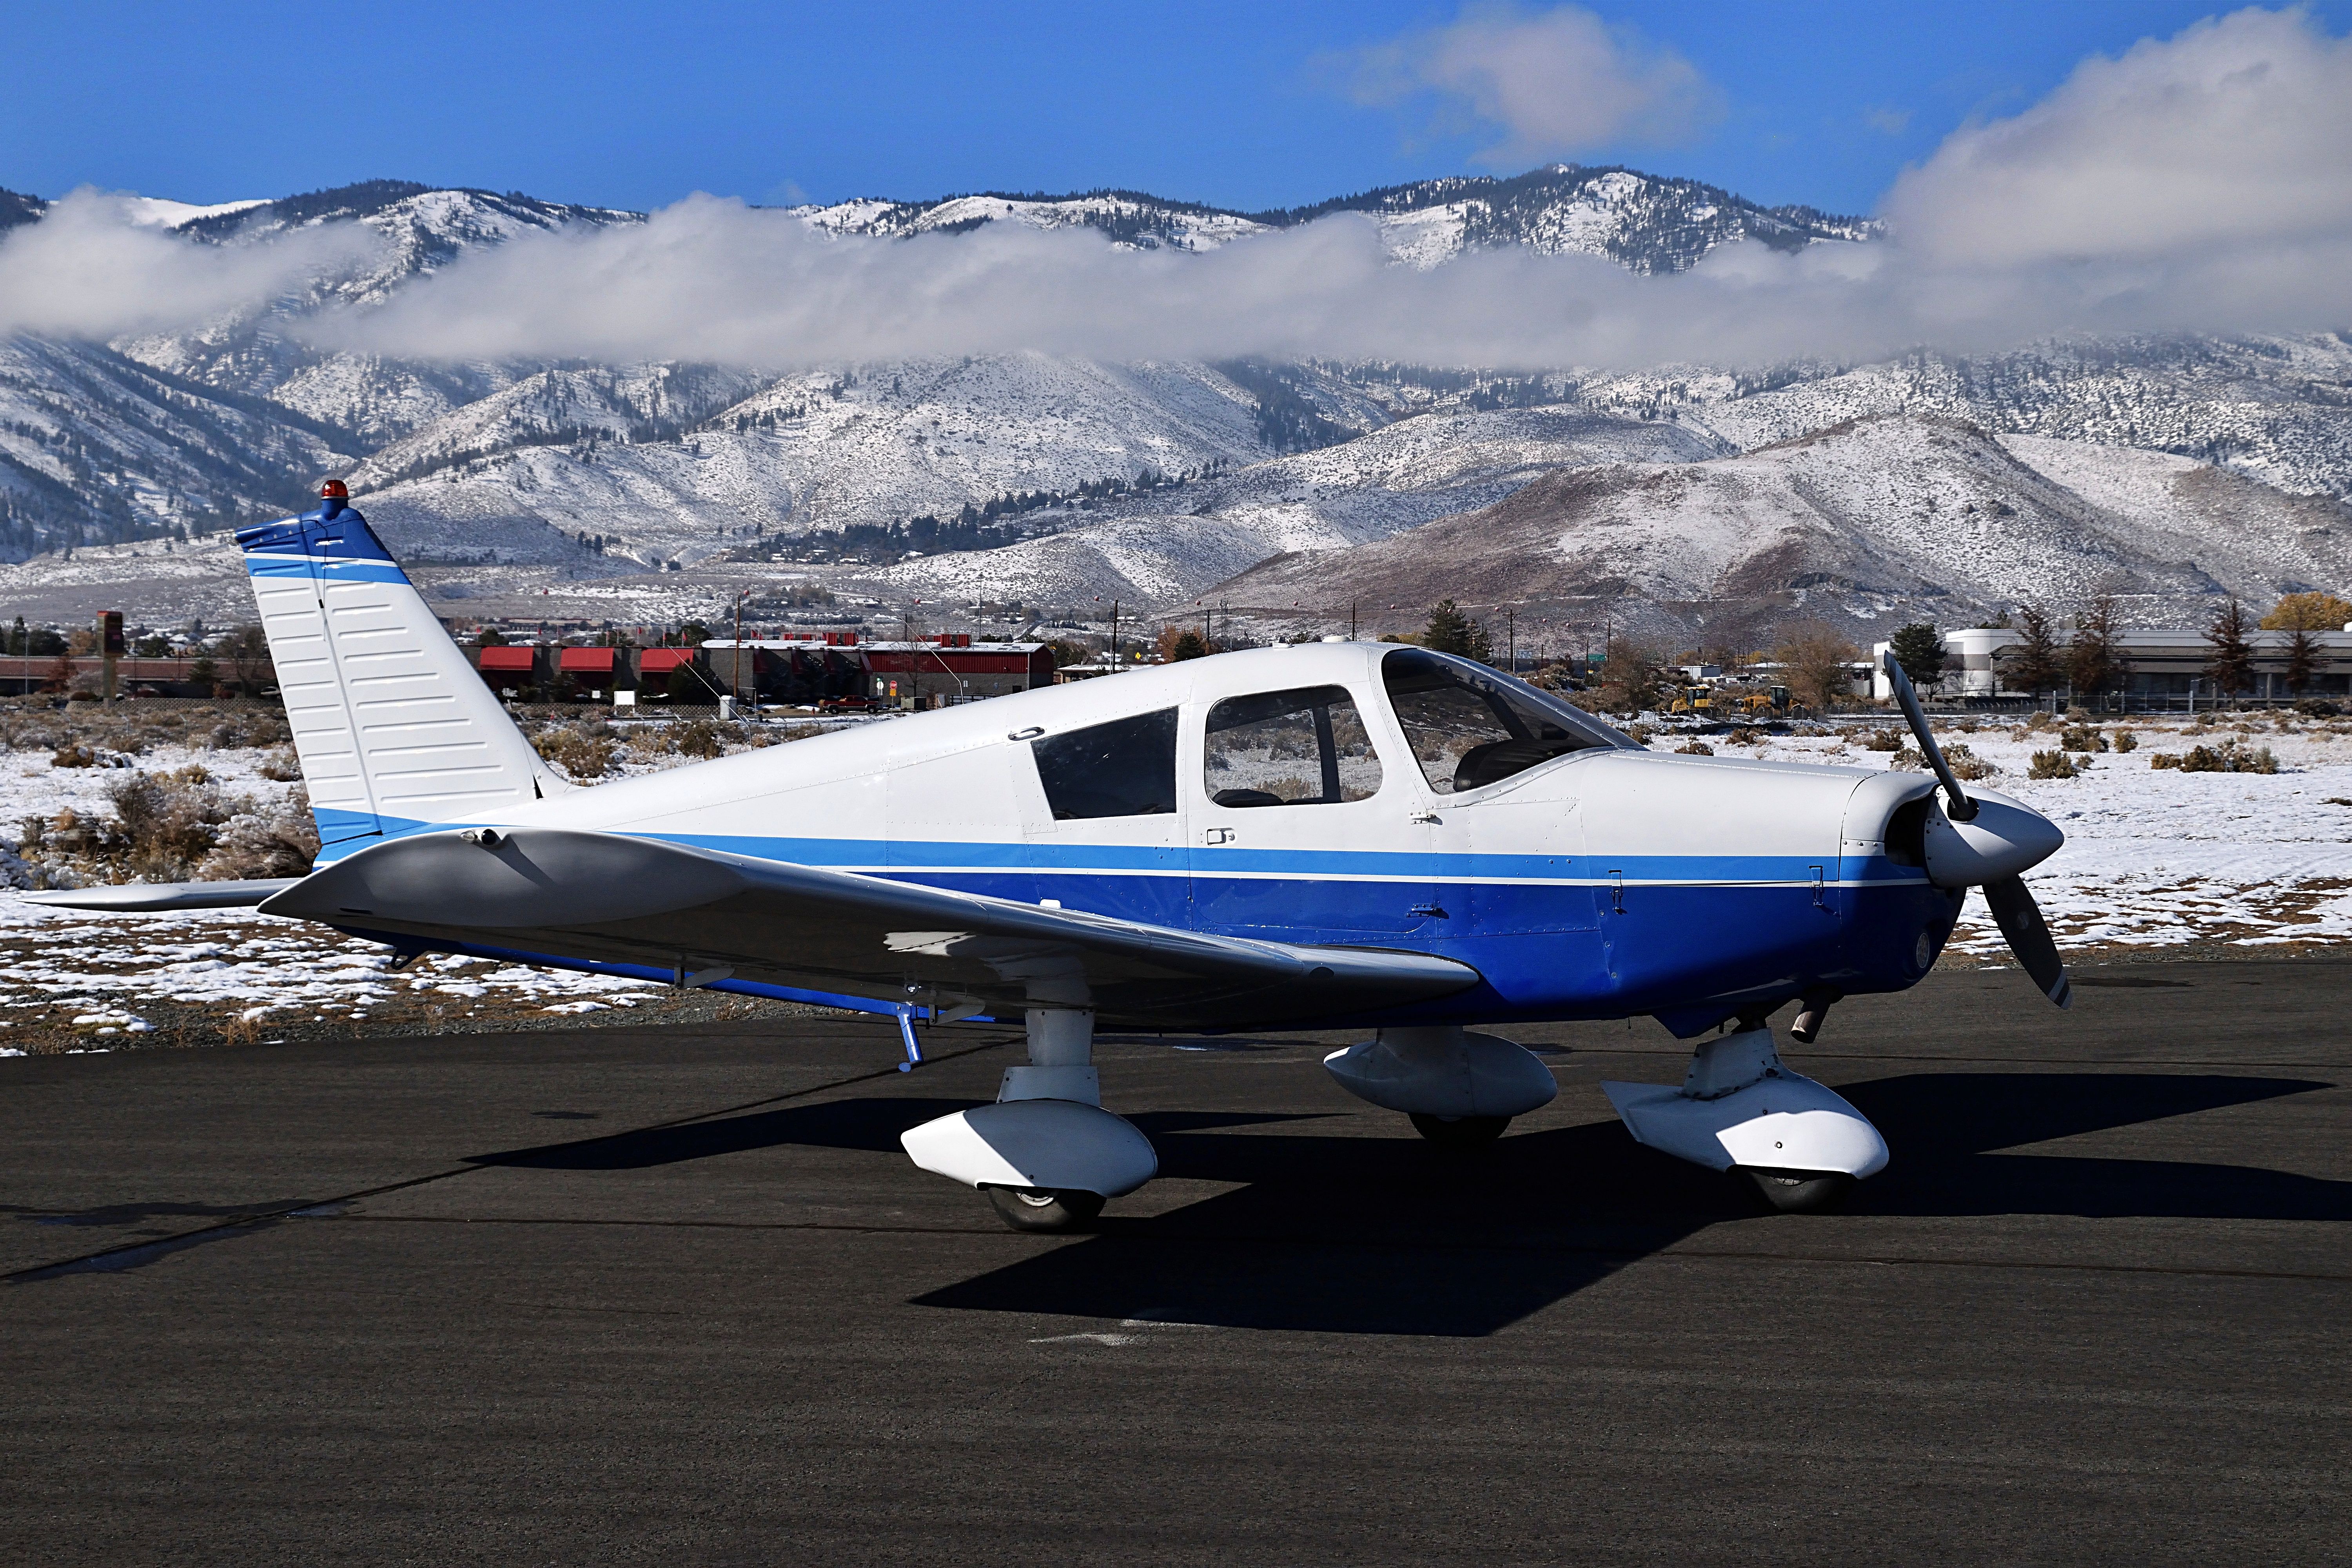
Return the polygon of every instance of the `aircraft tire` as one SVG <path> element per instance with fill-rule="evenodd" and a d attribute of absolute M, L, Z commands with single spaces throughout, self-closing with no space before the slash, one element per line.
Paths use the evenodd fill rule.
<path fill-rule="evenodd" d="M 1841 1207 L 1856 1184 L 1855 1177 L 1843 1173 L 1744 1168 L 1740 1173 L 1749 1179 L 1768 1207 L 1778 1213 L 1827 1213 Z"/>
<path fill-rule="evenodd" d="M 1031 1190 L 997 1186 L 988 1188 L 990 1200 L 1003 1222 L 1015 1230 L 1039 1232 L 1066 1232 L 1083 1228 L 1098 1216 L 1107 1200 L 1099 1194 L 1077 1190 L 1052 1189 Z"/>
<path fill-rule="evenodd" d="M 1512 1119 L 1508 1117 L 1482 1116 L 1444 1117 L 1421 1113 L 1409 1113 L 1412 1124 L 1423 1138 L 1442 1148 L 1465 1150 L 1484 1147 L 1500 1137 Z"/>

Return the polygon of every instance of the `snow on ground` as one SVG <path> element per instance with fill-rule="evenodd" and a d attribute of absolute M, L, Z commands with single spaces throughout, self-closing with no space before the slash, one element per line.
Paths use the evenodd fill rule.
<path fill-rule="evenodd" d="M 2074 779 L 2028 779 L 2032 754 L 2058 747 L 2054 730 L 2016 740 L 2014 725 L 1939 731 L 1940 744 L 1958 742 L 2002 771 L 1980 783 L 2046 813 L 2068 836 L 2064 847 L 2026 877 L 2063 952 L 2080 957 L 2120 950 L 2219 944 L 2256 950 L 2305 942 L 2336 943 L 2352 940 L 2352 724 L 2298 723 L 2290 733 L 2252 720 L 2195 729 L 2178 718 L 2160 724 L 2113 719 L 2097 727 L 2111 744 L 2118 728 L 2133 731 L 2139 749 L 2074 758 L 2086 771 Z M 1776 737 L 1762 747 L 1736 748 L 1713 738 L 1717 753 L 1885 768 L 1894 754 L 1864 750 L 1855 731 L 1834 737 Z M 2252 750 L 2271 749 L 2282 770 L 2275 774 L 2180 772 L 2150 768 L 2151 756 L 2221 744 L 2235 734 Z M 2006 947 L 1979 896 L 1971 896 L 1949 951 L 1972 959 L 2007 959 Z"/>
<path fill-rule="evenodd" d="M 177 1020 L 193 1009 L 233 1019 L 231 1037 L 286 1024 L 421 1015 L 455 1023 L 490 1013 L 571 1014 L 629 1007 L 665 990 L 653 983 L 446 955 L 427 958 L 398 975 L 387 971 L 388 949 L 300 921 L 275 920 L 236 909 L 163 915 L 100 916 L 44 909 L 12 894 L 0 900 L 0 1047 L 68 1027 L 94 1045 L 111 1036 L 149 1033 L 166 1009 Z"/>

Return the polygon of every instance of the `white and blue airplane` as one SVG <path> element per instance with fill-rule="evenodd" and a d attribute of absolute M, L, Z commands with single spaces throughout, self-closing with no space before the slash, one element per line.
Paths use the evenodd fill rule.
<path fill-rule="evenodd" d="M 1653 1016 L 1695 1048 L 1683 1083 L 1602 1086 L 1635 1140 L 1691 1162 L 1748 1176 L 1780 1209 L 1825 1208 L 1888 1159 L 1880 1133 L 1843 1098 L 1780 1061 L 1769 1017 L 1795 1003 L 1794 1039 L 1809 1043 L 1840 996 L 1907 989 L 1934 965 L 1970 887 L 1979 887 L 2028 974 L 2062 1007 L 2069 983 L 2021 874 L 2060 847 L 2061 832 L 2029 806 L 1953 778 L 1898 668 L 1888 670 L 1933 775 L 1653 752 L 1555 697 L 1478 664 L 1407 646 L 1337 640 L 1220 656 L 909 716 L 591 788 L 563 781 L 537 756 L 358 512 L 331 495 L 315 512 L 239 532 L 324 849 L 308 877 L 283 882 L 115 888 L 38 895 L 53 904 L 115 910 L 250 905 L 389 944 L 402 964 L 427 952 L 472 954 L 895 1014 L 914 1066 L 920 1022 L 1023 1016 L 1029 1059 L 1005 1071 L 997 1102 L 927 1121 L 902 1138 L 917 1165 L 982 1190 L 1017 1228 L 1068 1229 L 1157 1173 L 1150 1141 L 1103 1105 L 1091 1048 L 1097 1028 L 1204 1031 L 1345 1027 L 1370 1037 L 1324 1062 L 1336 1084 L 1443 1142 L 1478 1143 L 1555 1097 L 1550 1069 L 1492 1029 L 1528 1022 Z"/>

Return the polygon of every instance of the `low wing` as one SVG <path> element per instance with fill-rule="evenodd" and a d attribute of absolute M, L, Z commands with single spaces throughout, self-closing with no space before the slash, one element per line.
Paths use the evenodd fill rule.
<path fill-rule="evenodd" d="M 984 1004 L 990 1011 L 1017 1012 L 1025 1005 L 1093 1006 L 1106 1022 L 1132 1026 L 1219 1026 L 1356 1014 L 1450 994 L 1478 983 L 1473 968 L 1422 953 L 1292 945 L 1177 931 L 824 868 L 767 861 L 627 836 L 558 830 L 417 834 L 372 847 L 322 868 L 261 905 L 262 912 L 319 921 L 359 932 L 458 942 L 556 959 L 652 966 L 685 976 L 725 971 L 739 980 L 893 1001 Z"/>

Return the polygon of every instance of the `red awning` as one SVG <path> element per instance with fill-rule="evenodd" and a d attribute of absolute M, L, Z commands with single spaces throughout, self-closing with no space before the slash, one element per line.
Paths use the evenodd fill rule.
<path fill-rule="evenodd" d="M 561 652 L 559 670 L 568 673 L 588 673 L 610 675 L 614 668 L 614 650 L 609 647 L 566 647 Z"/>
<path fill-rule="evenodd" d="M 688 648 L 652 648 L 643 650 L 639 657 L 640 673 L 646 675 L 667 672 L 692 664 L 698 650 Z"/>
<path fill-rule="evenodd" d="M 528 673 L 534 668 L 536 649 L 529 647 L 490 647 L 480 649 L 479 669 L 488 670 L 510 671 Z"/>

